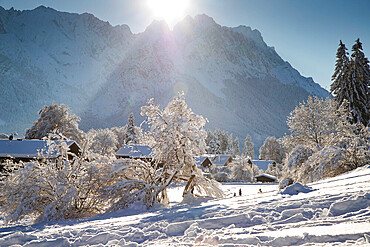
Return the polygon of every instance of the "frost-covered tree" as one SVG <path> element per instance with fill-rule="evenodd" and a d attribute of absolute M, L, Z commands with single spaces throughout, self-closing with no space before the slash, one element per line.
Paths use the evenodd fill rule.
<path fill-rule="evenodd" d="M 39 112 L 40 118 L 35 122 L 31 128 L 26 130 L 25 139 L 40 139 L 44 137 L 48 136 L 49 133 L 57 132 L 62 134 L 68 138 L 75 141 L 80 142 L 83 135 L 83 133 L 79 128 L 78 123 L 80 120 L 80 118 L 71 112 L 71 111 L 67 106 L 63 104 L 59 105 L 53 103 L 49 106 L 44 106 Z"/>
<path fill-rule="evenodd" d="M 327 144 L 332 134 L 337 132 L 337 122 L 341 120 L 339 115 L 337 115 L 336 106 L 329 98 L 325 99 L 321 99 L 317 97 L 312 97 L 310 96 L 306 102 L 301 103 L 292 111 L 288 117 L 287 124 L 291 133 L 291 135 L 285 141 L 289 141 L 292 146 L 300 145 L 307 145 L 316 144 L 322 146 Z"/>
<path fill-rule="evenodd" d="M 112 127 L 111 129 L 114 134 L 115 134 L 117 141 L 116 150 L 120 149 L 122 146 L 126 144 L 126 131 L 125 127 Z"/>
<path fill-rule="evenodd" d="M 350 92 L 348 100 L 349 104 L 349 110 L 351 111 L 353 118 L 353 122 L 357 123 L 361 122 L 364 126 L 368 126 L 370 117 L 369 87 L 370 83 L 370 69 L 369 60 L 365 56 L 362 49 L 362 44 L 358 38 L 353 46 L 352 50 L 350 66 L 351 70 L 350 75 Z"/>
<path fill-rule="evenodd" d="M 257 166 L 248 162 L 248 158 L 241 156 L 243 157 L 238 157 L 232 162 L 230 170 L 231 170 L 231 179 L 239 181 L 254 181 L 255 176 L 260 174 L 261 172 Z"/>
<path fill-rule="evenodd" d="M 141 114 L 147 117 L 147 122 L 150 127 L 151 132 L 155 141 L 152 146 L 154 155 L 154 161 L 157 166 L 162 165 L 160 174 L 157 181 L 158 193 L 161 193 L 164 198 L 166 197 L 166 189 L 169 184 L 176 180 L 182 180 L 187 182 L 183 194 L 184 198 L 187 194 L 204 193 L 210 196 L 222 197 L 222 192 L 215 183 L 204 177 L 201 172 L 197 167 L 195 160 L 195 156 L 204 154 L 206 146 L 205 141 L 206 133 L 203 129 L 206 121 L 203 117 L 192 112 L 188 107 L 183 93 L 179 93 L 167 106 L 164 110 L 154 105 L 154 99 L 148 100 L 148 105 L 141 108 Z"/>
<path fill-rule="evenodd" d="M 253 143 L 250 135 L 248 134 L 245 139 L 243 151 L 243 153 L 242 153 L 245 157 L 249 157 L 251 159 L 255 158 L 254 157 L 254 143 Z"/>
<path fill-rule="evenodd" d="M 232 155 L 237 156 L 235 155 L 240 155 L 240 146 L 238 137 L 237 136 L 234 140 L 233 142 L 232 140 L 232 149 L 231 151 Z"/>
<path fill-rule="evenodd" d="M 271 136 L 266 138 L 262 146 L 260 147 L 259 152 L 260 153 L 259 158 L 261 160 L 273 160 L 277 163 L 282 163 L 283 160 L 285 155 L 283 148 L 276 138 L 273 136 Z"/>
<path fill-rule="evenodd" d="M 207 148 L 206 152 L 209 154 L 220 154 L 220 142 L 218 138 L 217 139 L 214 133 L 210 130 L 208 128 L 207 132 L 207 136 L 205 141 L 207 146 Z"/>
<path fill-rule="evenodd" d="M 98 154 L 110 156 L 113 156 L 116 151 L 117 151 L 117 147 L 118 143 L 116 134 L 111 130 L 107 128 L 105 129 L 91 129 L 87 134 L 87 139 L 89 140 L 89 144 L 90 150 L 91 151 Z"/>

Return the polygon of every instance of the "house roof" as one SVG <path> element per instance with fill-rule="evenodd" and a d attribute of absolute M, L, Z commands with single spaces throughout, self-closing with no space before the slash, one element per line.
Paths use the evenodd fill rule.
<path fill-rule="evenodd" d="M 264 171 L 266 171 L 268 169 L 268 165 L 276 162 L 272 160 L 252 160 L 250 161 L 260 169 Z"/>
<path fill-rule="evenodd" d="M 28 139 L 22 140 L 19 139 L 15 140 L 10 140 L 0 139 L 0 158 L 25 158 L 29 159 L 36 158 L 41 158 L 40 151 L 47 153 L 48 149 L 47 141 L 45 140 Z M 48 158 L 54 158 L 58 156 L 58 154 L 56 151 L 48 155 Z M 73 141 L 65 141 L 70 148 L 75 142 Z"/>
<path fill-rule="evenodd" d="M 140 158 L 153 158 L 152 148 L 146 145 L 124 145 L 116 152 L 116 156 L 121 157 Z"/>
<path fill-rule="evenodd" d="M 208 156 L 208 157 L 215 166 L 220 166 L 225 165 L 230 158 L 231 158 L 232 161 L 232 156 L 228 155 L 212 155 Z"/>
<path fill-rule="evenodd" d="M 263 174 L 255 176 L 255 178 L 264 177 L 269 178 L 276 181 L 278 179 L 276 177 L 269 174 Z"/>
<path fill-rule="evenodd" d="M 208 157 L 209 160 L 209 157 L 207 156 L 196 156 L 195 159 L 197 165 L 201 165 Z"/>

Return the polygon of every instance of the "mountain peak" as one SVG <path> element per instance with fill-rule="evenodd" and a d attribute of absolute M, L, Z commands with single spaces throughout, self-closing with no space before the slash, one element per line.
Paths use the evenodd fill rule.
<path fill-rule="evenodd" d="M 200 14 L 202 15 L 198 15 L 194 17 L 194 21 L 198 24 L 202 25 L 203 26 L 213 26 L 218 25 L 214 20 L 213 18 L 205 14 Z"/>
<path fill-rule="evenodd" d="M 170 29 L 166 21 L 162 20 L 153 20 L 151 24 L 146 28 L 145 32 L 156 33 L 166 33 L 170 32 Z"/>

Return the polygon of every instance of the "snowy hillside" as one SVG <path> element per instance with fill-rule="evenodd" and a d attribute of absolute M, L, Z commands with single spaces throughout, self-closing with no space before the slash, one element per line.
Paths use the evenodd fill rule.
<path fill-rule="evenodd" d="M 300 193 L 287 189 L 285 194 L 280 192 L 275 184 L 224 184 L 223 188 L 228 197 L 220 200 L 205 199 L 191 202 L 187 205 L 178 204 L 180 200 L 179 195 L 182 188 L 172 188 L 170 195 L 172 202 L 172 207 L 168 209 L 153 209 L 151 212 L 128 210 L 109 215 L 104 215 L 89 219 L 79 220 L 72 220 L 55 223 L 41 223 L 29 226 L 16 225 L 6 226 L 0 222 L 0 246 L 20 245 L 25 246 L 96 246 L 100 244 L 112 246 L 245 246 L 253 245 L 270 246 L 370 246 L 370 166 L 365 166 L 351 172 L 332 178 L 309 184 L 310 189 Z M 242 196 L 232 197 L 235 192 L 242 188 Z"/>
<path fill-rule="evenodd" d="M 180 90 L 187 92 L 187 100 L 195 113 L 204 115 L 209 121 L 208 128 L 220 127 L 243 139 L 249 132 L 257 147 L 261 145 L 267 135 L 281 136 L 287 129 L 285 122 L 288 114 L 297 103 L 307 98 L 308 94 L 327 97 L 328 93 L 311 79 L 303 77 L 287 62 L 282 60 L 272 47 L 266 45 L 259 31 L 243 26 L 233 28 L 219 26 L 211 17 L 201 15 L 194 18 L 188 17 L 176 25 L 172 32 L 164 22 L 154 21 L 143 33 L 132 34 L 128 26 L 112 26 L 108 23 L 99 20 L 90 14 L 81 15 L 61 12 L 48 8 L 42 7 L 29 11 L 6 10 L 0 7 L 0 79 L 1 97 L 0 128 L 2 132 L 10 132 L 15 130 L 21 133 L 37 119 L 37 111 L 45 104 L 64 103 L 70 106 L 74 112 L 82 118 L 81 127 L 86 130 L 92 127 L 109 127 L 124 124 L 131 111 L 139 119 L 140 108 L 148 98 L 154 97 L 159 104 L 164 105 Z"/>

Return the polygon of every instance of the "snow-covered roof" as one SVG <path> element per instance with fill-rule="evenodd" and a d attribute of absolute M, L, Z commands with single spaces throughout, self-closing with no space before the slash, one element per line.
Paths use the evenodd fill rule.
<path fill-rule="evenodd" d="M 0 139 L 0 158 L 27 158 L 25 159 L 41 158 L 40 152 L 42 151 L 45 155 L 47 153 L 48 149 L 47 141 L 45 140 L 27 139 L 23 140 L 19 139 L 15 140 L 6 140 Z M 48 158 L 54 158 L 59 155 L 55 152 L 51 153 L 53 154 L 48 154 Z M 65 141 L 69 148 L 75 141 Z"/>
<path fill-rule="evenodd" d="M 195 160 L 197 165 L 202 165 L 205 160 L 210 158 L 207 156 L 195 156 Z"/>
<path fill-rule="evenodd" d="M 255 176 L 255 178 L 264 177 L 266 177 L 272 179 L 276 181 L 278 179 L 276 177 L 269 174 L 262 174 Z"/>
<path fill-rule="evenodd" d="M 132 144 L 134 145 L 125 145 L 120 148 L 116 153 L 116 156 L 121 157 L 140 158 L 153 158 L 152 148 L 146 145 L 136 145 Z"/>
<path fill-rule="evenodd" d="M 272 160 L 252 160 L 250 161 L 260 169 L 264 171 L 266 171 L 268 169 L 268 165 L 276 162 Z"/>
<path fill-rule="evenodd" d="M 218 166 L 226 165 L 229 159 L 232 161 L 232 156 L 228 155 L 212 155 L 208 156 L 208 157 L 212 163 L 213 165 Z"/>

